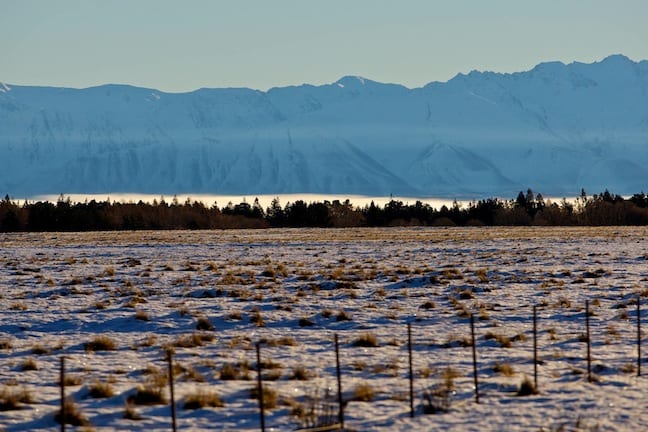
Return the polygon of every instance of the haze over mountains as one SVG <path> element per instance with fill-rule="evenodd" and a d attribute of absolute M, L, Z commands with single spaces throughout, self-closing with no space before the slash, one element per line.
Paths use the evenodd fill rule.
<path fill-rule="evenodd" d="M 527 187 L 550 196 L 576 196 L 582 188 L 593 194 L 606 189 L 623 195 L 648 190 L 648 61 L 635 62 L 619 54 L 593 64 L 545 62 L 526 72 L 512 73 L 473 72 L 415 89 L 348 76 L 328 85 L 275 88 L 265 92 L 248 89 L 202 89 L 180 95 L 122 85 L 107 85 L 84 89 L 0 85 L 0 193 L 18 197 L 65 193 L 229 194 L 238 195 L 303 193 L 475 198 L 489 196 L 511 197 Z"/>

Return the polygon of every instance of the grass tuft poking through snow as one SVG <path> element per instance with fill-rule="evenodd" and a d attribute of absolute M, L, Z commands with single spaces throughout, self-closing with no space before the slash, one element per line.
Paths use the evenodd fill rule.
<path fill-rule="evenodd" d="M 111 338 L 104 335 L 100 335 L 95 337 L 91 340 L 85 343 L 84 347 L 86 351 L 94 352 L 97 351 L 113 351 L 117 349 L 117 343 Z"/>
<path fill-rule="evenodd" d="M 648 248 L 648 227 L 544 228 L 399 228 L 398 229 L 135 232 L 107 233 L 0 233 L 0 404 L 2 429 L 10 431 L 55 429 L 54 412 L 59 403 L 59 358 L 66 357 L 66 393 L 74 395 L 77 411 L 99 430 L 164 430 L 170 428 L 170 395 L 166 351 L 174 352 L 174 396 L 179 403 L 178 424 L 182 430 L 259 430 L 258 400 L 250 399 L 251 386 L 256 387 L 256 343 L 262 343 L 262 374 L 266 395 L 266 424 L 277 430 L 330 426 L 338 421 L 334 334 L 339 335 L 345 426 L 351 430 L 431 430 L 496 432 L 502 430 L 566 430 L 578 424 L 584 430 L 641 431 L 647 427 L 641 400 L 648 390 L 648 380 L 637 376 L 636 303 L 639 298 L 645 321 L 648 296 L 645 252 Z M 532 306 L 537 306 L 538 381 L 543 397 L 534 397 L 525 375 L 533 373 Z M 409 418 L 407 323 L 411 323 L 416 417 Z M 594 382 L 587 382 L 585 331 L 585 300 L 591 301 L 590 332 Z M 474 318 L 481 404 L 474 403 L 470 315 Z M 227 404 L 225 409 L 216 407 L 218 399 Z"/>
<path fill-rule="evenodd" d="M 193 410 L 208 407 L 215 407 L 213 408 L 222 407 L 225 405 L 221 398 L 215 392 L 211 392 L 202 390 L 197 391 L 189 394 L 185 397 L 183 407 L 188 410 Z"/>

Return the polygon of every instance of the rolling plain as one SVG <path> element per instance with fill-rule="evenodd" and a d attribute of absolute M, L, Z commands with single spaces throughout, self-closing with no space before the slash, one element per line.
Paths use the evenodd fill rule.
<path fill-rule="evenodd" d="M 317 423 L 316 416 L 338 411 L 334 334 L 339 336 L 345 426 L 350 430 L 547 431 L 648 431 L 648 411 L 644 403 L 648 388 L 648 345 L 637 364 L 637 299 L 643 321 L 648 319 L 648 228 L 605 227 L 583 228 L 513 228 L 272 229 L 264 230 L 0 234 L 0 409 L 0 431 L 57 430 L 55 417 L 60 403 L 59 370 L 61 356 L 66 358 L 65 390 L 77 411 L 81 430 L 171 430 L 166 354 L 172 352 L 178 430 L 260 430 L 258 401 L 251 397 L 256 384 L 256 344 L 261 341 L 266 430 L 293 430 Z M 538 387 L 527 396 L 519 388 L 534 381 L 532 306 L 537 307 Z M 410 417 L 407 323 L 412 329 L 415 417 Z M 480 401 L 476 404 L 469 315 L 474 314 Z M 587 371 L 586 300 L 590 309 L 591 375 Z"/>

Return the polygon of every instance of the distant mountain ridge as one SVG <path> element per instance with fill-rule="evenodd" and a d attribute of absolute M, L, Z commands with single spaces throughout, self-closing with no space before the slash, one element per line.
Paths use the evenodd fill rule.
<path fill-rule="evenodd" d="M 107 85 L 83 89 L 0 85 L 0 193 L 18 197 L 64 193 L 202 193 L 243 195 L 300 193 L 458 197 L 509 196 L 527 188 L 555 196 L 575 195 L 583 188 L 594 194 L 606 188 L 621 195 L 648 190 L 648 61 L 635 62 L 619 54 L 594 63 L 543 63 L 526 72 L 509 73 L 477 72 L 459 74 L 446 83 L 434 82 L 416 89 L 349 76 L 324 86 L 302 85 L 260 91 L 243 88 L 202 89 L 187 93 L 170 93 L 124 85 Z"/>

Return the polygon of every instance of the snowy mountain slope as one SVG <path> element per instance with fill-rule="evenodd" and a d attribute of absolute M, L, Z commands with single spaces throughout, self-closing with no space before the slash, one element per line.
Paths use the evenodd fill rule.
<path fill-rule="evenodd" d="M 310 193 L 468 197 L 512 194 L 529 187 L 548 195 L 576 195 L 582 187 L 593 193 L 609 188 L 617 193 L 632 193 L 648 189 L 648 61 L 636 62 L 617 54 L 594 64 L 546 62 L 526 72 L 512 73 L 473 72 L 416 89 L 349 76 L 331 84 L 319 86 L 305 85 L 272 89 L 266 92 L 247 89 L 201 89 L 190 93 L 176 94 L 122 85 L 108 85 L 85 89 L 70 89 L 0 85 L 0 192 L 20 197 L 41 194 L 109 192 L 255 194 Z"/>

